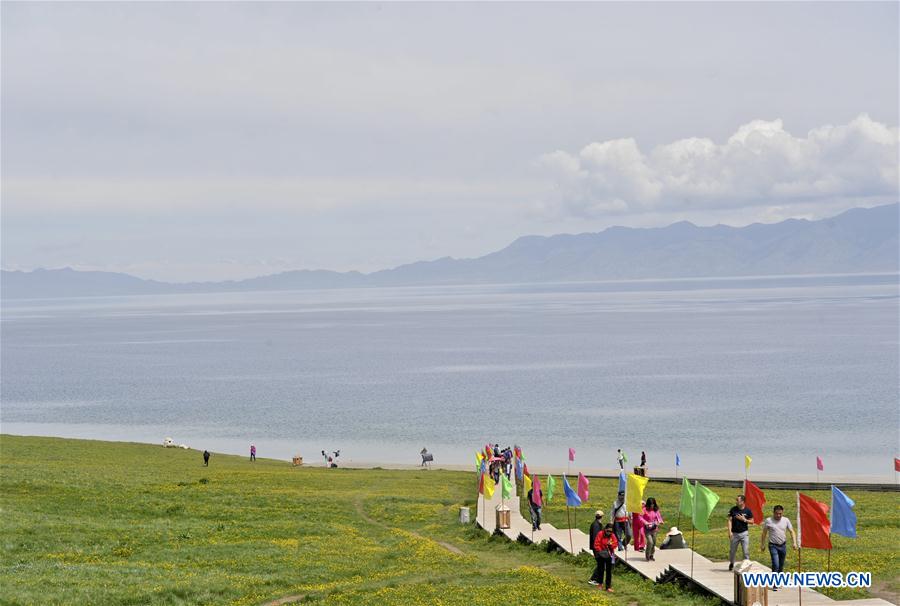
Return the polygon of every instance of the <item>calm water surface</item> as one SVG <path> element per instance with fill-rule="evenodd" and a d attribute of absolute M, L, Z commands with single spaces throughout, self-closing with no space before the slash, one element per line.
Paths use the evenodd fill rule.
<path fill-rule="evenodd" d="M 168 436 L 195 447 L 243 452 L 253 440 L 262 456 L 287 457 L 298 452 L 310 460 L 322 449 L 341 448 L 343 460 L 415 463 L 421 446 L 428 446 L 442 463 L 470 463 L 474 449 L 485 441 L 523 444 L 532 464 L 565 466 L 567 447 L 576 448 L 581 466 L 611 468 L 618 446 L 635 458 L 644 448 L 652 465 L 670 471 L 675 450 L 681 454 L 684 473 L 741 471 L 744 453 L 753 455 L 755 472 L 814 474 L 815 455 L 822 455 L 828 473 L 892 476 L 892 459 L 900 449 L 900 406 L 898 402 L 898 277 L 870 276 L 505 286 L 372 289 L 4 301 L 2 319 L 2 428 L 3 432 L 156 441 Z"/>

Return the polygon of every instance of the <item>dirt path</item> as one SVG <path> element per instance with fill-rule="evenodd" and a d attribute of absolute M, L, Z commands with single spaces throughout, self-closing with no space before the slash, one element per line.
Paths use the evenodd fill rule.
<path fill-rule="evenodd" d="M 374 519 L 365 512 L 362 499 L 357 498 L 354 502 L 354 506 L 359 516 L 368 523 L 387 530 L 398 530 L 398 529 Z M 404 531 L 420 539 L 433 541 L 452 553 L 459 555 L 465 554 L 461 549 L 449 543 L 432 539 L 410 530 L 402 529 Z"/>

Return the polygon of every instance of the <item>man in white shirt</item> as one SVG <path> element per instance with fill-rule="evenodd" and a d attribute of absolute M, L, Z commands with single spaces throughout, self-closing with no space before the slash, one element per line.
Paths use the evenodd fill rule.
<path fill-rule="evenodd" d="M 768 539 L 768 546 L 771 558 L 773 572 L 783 572 L 786 557 L 787 545 L 787 533 L 790 533 L 793 549 L 797 549 L 796 537 L 790 520 L 783 515 L 785 509 L 780 505 L 776 505 L 773 509 L 773 515 L 765 520 L 762 530 L 761 541 L 761 546 L 764 550 Z M 773 591 L 778 589 L 774 586 Z"/>

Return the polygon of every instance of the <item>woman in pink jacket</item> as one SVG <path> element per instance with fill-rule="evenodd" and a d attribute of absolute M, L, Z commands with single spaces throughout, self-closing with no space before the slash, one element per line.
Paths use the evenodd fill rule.
<path fill-rule="evenodd" d="M 646 542 L 645 549 L 645 557 L 647 561 L 655 560 L 654 555 L 657 539 L 657 533 L 659 528 L 664 522 L 655 498 L 651 497 L 647 499 L 644 511 L 641 517 L 641 524 L 643 528 L 643 534 Z"/>

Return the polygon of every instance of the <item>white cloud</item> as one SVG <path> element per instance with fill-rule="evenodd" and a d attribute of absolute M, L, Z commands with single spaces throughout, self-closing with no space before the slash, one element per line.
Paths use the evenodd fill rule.
<path fill-rule="evenodd" d="M 722 144 L 703 138 L 689 138 L 659 145 L 645 153 L 631 137 L 591 143 L 576 154 L 558 150 L 542 157 L 539 162 L 554 175 L 557 185 L 556 210 L 564 214 L 589 217 L 607 214 L 636 214 L 648 212 L 673 212 L 681 210 L 737 208 L 766 205 L 788 205 L 821 200 L 832 204 L 838 200 L 896 201 L 898 194 L 898 129 L 881 124 L 864 113 L 846 125 L 817 127 L 799 138 L 786 131 L 781 120 L 755 120 L 742 126 Z"/>

